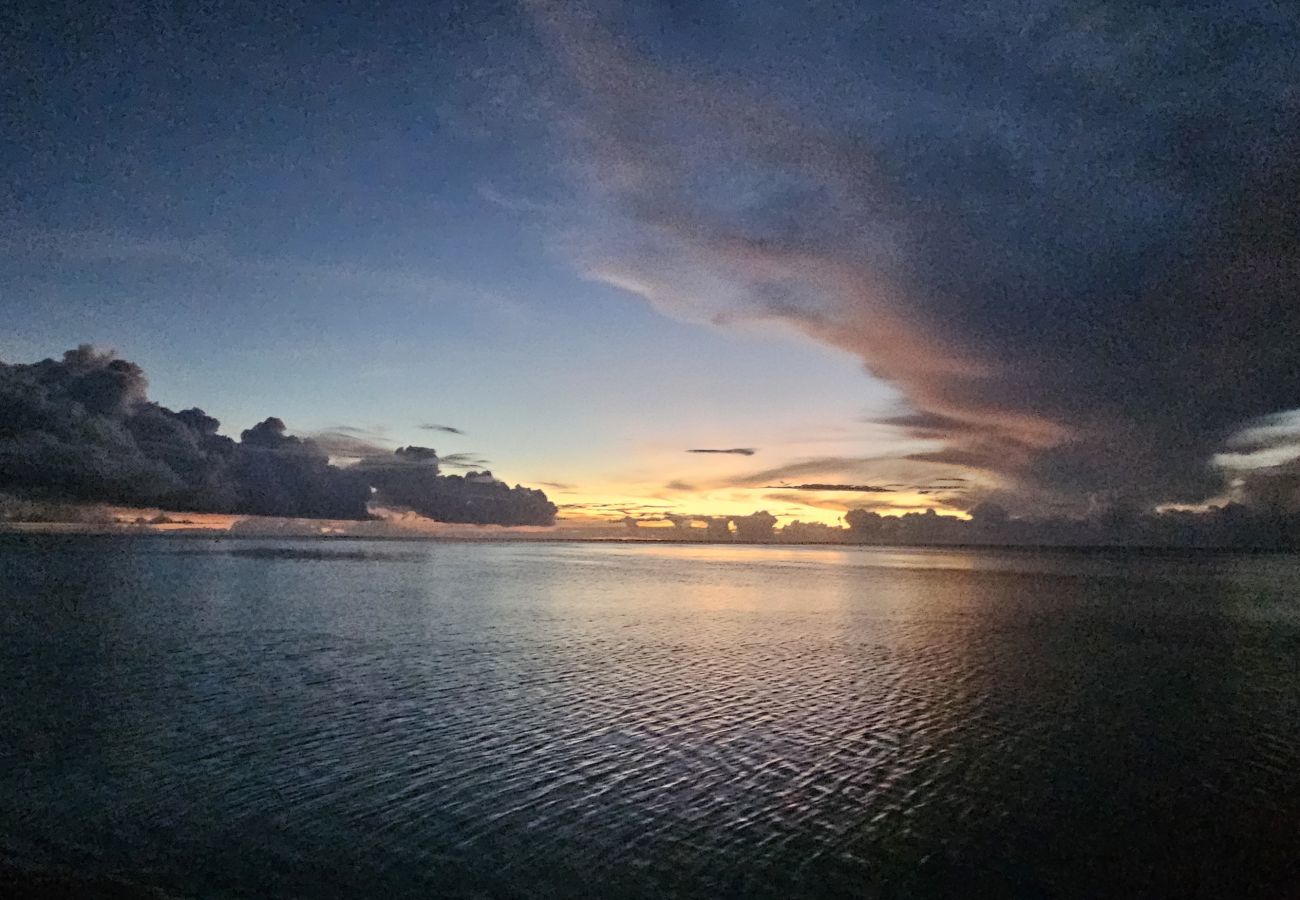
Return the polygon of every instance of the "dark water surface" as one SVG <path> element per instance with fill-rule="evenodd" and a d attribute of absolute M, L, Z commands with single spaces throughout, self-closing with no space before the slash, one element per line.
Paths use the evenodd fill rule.
<path fill-rule="evenodd" d="M 1300 896 L 1300 558 L 1285 556 L 552 544 L 449 544 L 0 537 L 0 857 L 15 866 L 124 876 L 184 896 L 420 897 L 431 896 Z"/>

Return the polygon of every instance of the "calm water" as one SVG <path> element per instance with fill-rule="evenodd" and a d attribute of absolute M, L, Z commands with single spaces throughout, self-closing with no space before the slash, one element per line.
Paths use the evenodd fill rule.
<path fill-rule="evenodd" d="M 1300 567 L 1297 557 L 561 544 L 456 544 L 0 537 L 0 856 L 24 866 L 118 873 L 182 896 L 909 896 L 1296 895 L 1300 885 Z"/>

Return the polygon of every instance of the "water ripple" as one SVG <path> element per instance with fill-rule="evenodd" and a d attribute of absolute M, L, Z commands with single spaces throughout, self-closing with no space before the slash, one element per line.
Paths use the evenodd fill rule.
<path fill-rule="evenodd" d="M 821 896 L 985 894 L 1091 895 L 1100 892 L 1260 893 L 1291 883 L 1300 797 L 1297 619 L 1287 612 L 1300 584 L 1289 561 L 1273 579 L 1240 561 L 1184 579 L 1130 565 L 1126 580 L 1060 572 L 1068 558 L 999 567 L 977 554 L 970 566 L 870 564 L 870 551 L 756 554 L 743 565 L 662 549 L 418 545 L 402 551 L 403 566 L 376 565 L 378 549 L 361 547 L 323 567 L 310 546 L 153 553 L 101 543 L 94 547 L 5 545 L 1 661 L 7 684 L 0 727 L 3 849 L 28 863 L 121 874 L 180 894 L 254 896 Z M 48 600 L 61 591 L 80 598 L 74 610 Z M 80 582 L 100 572 L 98 590 Z"/>

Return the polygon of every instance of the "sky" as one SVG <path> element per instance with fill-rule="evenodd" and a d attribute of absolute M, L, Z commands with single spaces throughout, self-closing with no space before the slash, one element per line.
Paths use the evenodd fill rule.
<path fill-rule="evenodd" d="M 481 463 L 507 482 L 541 487 L 567 518 L 752 513 L 834 523 L 848 508 L 962 514 L 981 501 L 1028 514 L 1250 500 L 1300 458 L 1300 331 L 1297 10 L 1291 3 L 906 2 L 797 4 L 708 0 L 683 4 L 557 3 L 37 4 L 5 14 L 0 162 L 0 361 L 29 363 L 86 343 L 116 350 L 147 373 L 150 397 L 172 410 L 200 406 L 232 436 L 273 415 L 299 436 L 349 434 L 388 449 L 415 443 Z"/>

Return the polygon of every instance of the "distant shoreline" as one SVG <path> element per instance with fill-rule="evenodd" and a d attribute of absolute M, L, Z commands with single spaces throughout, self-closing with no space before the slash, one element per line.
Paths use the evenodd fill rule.
<path fill-rule="evenodd" d="M 433 535 L 426 534 L 378 535 L 289 533 L 234 533 L 212 530 L 176 530 L 160 531 L 129 527 L 89 526 L 79 523 L 0 523 L 0 536 L 117 538 L 156 540 L 377 542 L 456 544 L 589 544 L 701 546 L 729 547 L 850 548 L 912 550 L 990 550 L 1031 552 L 1046 551 L 1081 553 L 1114 552 L 1168 554 L 1294 555 L 1300 552 L 1296 548 L 1167 545 L 1145 544 L 884 543 L 867 541 L 777 541 L 763 542 L 731 540 L 594 536 L 590 537 L 506 534 L 497 536 Z"/>

